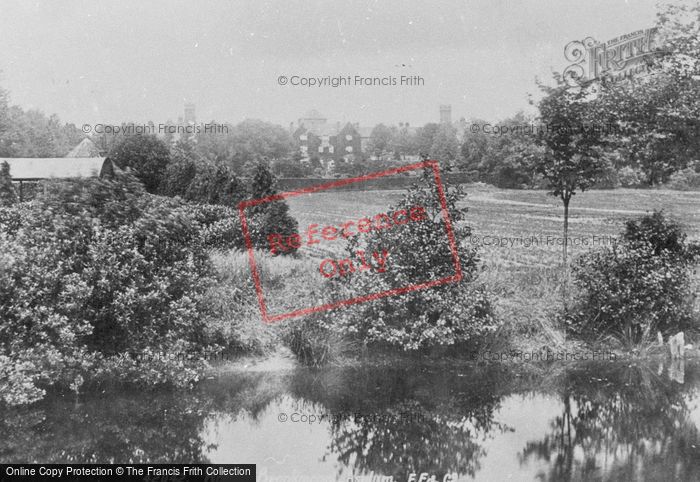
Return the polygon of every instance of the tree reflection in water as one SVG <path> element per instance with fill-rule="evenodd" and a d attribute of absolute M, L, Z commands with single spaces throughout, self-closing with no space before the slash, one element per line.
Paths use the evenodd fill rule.
<path fill-rule="evenodd" d="M 54 396 L 32 406 L 0 410 L 0 463 L 208 463 L 205 453 L 211 448 L 201 436 L 205 419 L 212 413 L 226 412 L 235 415 L 243 412 L 248 419 L 255 420 L 269 404 L 284 394 L 285 386 L 278 374 L 254 374 L 219 379 L 212 383 L 204 383 L 198 390 L 162 391 L 113 390 L 106 393 L 89 395 L 79 402 L 71 396 Z"/>
<path fill-rule="evenodd" d="M 410 472 L 435 474 L 440 481 L 446 472 L 473 476 L 479 471 L 479 459 L 485 455 L 483 443 L 486 438 L 510 429 L 494 421 L 494 413 L 498 409 L 507 372 L 494 366 L 490 369 L 471 367 L 469 376 L 457 370 L 431 369 L 361 369 L 320 372 L 318 378 L 301 377 L 291 386 L 296 395 L 323 406 L 327 412 L 340 415 L 333 418 L 329 451 L 346 467 L 350 467 L 355 475 L 370 474 L 392 475 L 395 480 L 407 480 Z"/>
<path fill-rule="evenodd" d="M 391 367 L 304 369 L 281 372 L 228 374 L 206 382 L 193 391 L 151 392 L 116 390 L 103 394 L 84 395 L 78 402 L 72 397 L 52 397 L 28 408 L 0 409 L 0 463 L 129 462 L 133 463 L 208 462 L 209 455 L 232 463 L 248 445 L 264 449 L 246 452 L 246 457 L 257 457 L 261 468 L 270 453 L 264 451 L 265 439 L 285 428 L 290 440 L 299 441 L 305 459 L 319 465 L 308 467 L 308 474 L 336 472 L 336 480 L 347 480 L 348 475 L 378 474 L 406 481 L 410 472 L 427 472 L 441 478 L 446 472 L 479 478 L 486 474 L 537 475 L 544 480 L 700 480 L 700 437 L 696 424 L 700 424 L 700 371 L 697 366 L 662 368 L 609 363 L 601 365 L 549 366 L 532 369 L 501 365 L 488 367 L 472 365 L 442 367 L 404 364 Z M 280 425 L 276 415 L 287 410 L 290 400 L 303 413 L 335 415 L 329 422 L 300 430 L 300 425 Z M 546 415 L 549 425 L 537 421 L 545 408 L 536 404 L 517 404 L 524 394 L 561 401 L 559 414 Z M 258 438 L 231 445 L 238 430 Z M 212 425 L 227 431 L 223 437 L 212 436 Z M 507 418 L 506 403 L 515 416 Z M 546 436 L 536 439 L 544 428 Z M 510 427 L 498 420 L 510 420 Z M 532 440 L 523 447 L 522 440 Z"/>
<path fill-rule="evenodd" d="M 649 366 L 608 365 L 567 370 L 559 391 L 562 401 L 562 413 L 551 422 L 551 432 L 541 440 L 529 442 L 519 456 L 522 465 L 534 459 L 547 464 L 547 470 L 540 475 L 543 480 L 700 480 L 700 437 L 697 427 L 689 414 L 694 407 L 688 403 L 697 397 L 698 376 L 696 370 L 688 372 L 683 385 L 669 377 L 678 373 L 678 367 L 673 366 L 654 370 Z"/>

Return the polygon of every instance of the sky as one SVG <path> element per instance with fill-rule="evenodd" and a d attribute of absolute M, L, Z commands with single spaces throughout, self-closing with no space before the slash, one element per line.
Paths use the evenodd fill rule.
<path fill-rule="evenodd" d="M 405 122 L 415 125 L 438 121 L 440 104 L 451 104 L 453 121 L 462 117 L 497 121 L 521 111 L 532 112 L 528 94 L 539 95 L 535 78 L 550 82 L 552 72 L 565 69 L 564 46 L 570 41 L 590 36 L 602 41 L 655 25 L 656 0 L 458 0 L 426 1 L 401 0 L 167 1 L 54 1 L 0 0 L 0 87 L 9 91 L 11 102 L 27 109 L 37 109 L 75 124 L 163 122 L 183 116 L 184 102 L 195 103 L 198 121 L 237 122 L 250 117 L 287 126 L 315 108 L 331 121 L 356 122 L 367 126 Z M 290 83 L 323 76 L 352 77 L 352 85 L 311 87 Z M 395 78 L 397 85 L 358 86 L 354 77 Z M 421 85 L 400 85 L 401 76 L 423 78 Z M 286 76 L 287 85 L 280 85 L 280 76 Z"/>

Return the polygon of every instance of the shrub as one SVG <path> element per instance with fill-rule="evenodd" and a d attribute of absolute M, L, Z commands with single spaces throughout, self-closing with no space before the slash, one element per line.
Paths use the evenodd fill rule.
<path fill-rule="evenodd" d="M 343 334 L 348 339 L 366 344 L 387 345 L 412 350 L 441 345 L 452 345 L 475 341 L 498 328 L 485 289 L 473 283 L 477 266 L 476 249 L 459 242 L 470 236 L 470 228 L 463 224 L 466 208 L 457 208 L 457 202 L 464 194 L 459 187 L 446 192 L 448 210 L 452 219 L 463 275 L 463 280 L 418 291 L 410 292 L 342 308 L 319 319 L 319 324 L 327 330 Z M 363 236 L 363 246 L 359 236 L 352 238 L 347 249 L 348 255 L 354 257 L 359 246 L 367 253 L 389 250 L 388 267 L 383 273 L 373 270 L 339 278 L 333 278 L 328 282 L 332 299 L 344 299 L 411 285 L 453 275 L 455 270 L 442 216 L 438 196 L 434 189 L 423 189 L 414 185 L 391 211 L 423 206 L 428 217 L 424 221 L 405 224 L 398 229 L 373 230 Z"/>
<path fill-rule="evenodd" d="M 575 283 L 583 290 L 577 305 L 567 318 L 568 327 L 575 333 L 600 335 L 613 334 L 633 344 L 638 343 L 657 330 L 665 332 L 686 327 L 691 321 L 687 314 L 691 312 L 689 308 L 690 269 L 698 254 L 698 247 L 685 242 L 685 235 L 679 226 L 665 218 L 663 212 L 655 212 L 638 220 L 628 220 L 621 241 L 615 245 L 580 256 L 573 267 Z"/>
<path fill-rule="evenodd" d="M 199 236 L 197 220 L 180 201 L 149 196 L 132 176 L 125 174 L 114 180 L 89 179 L 48 183 L 47 192 L 36 200 L 14 234 L 0 236 L 0 254 L 0 385 L 4 400 L 9 403 L 25 403 L 41 398 L 46 388 L 53 386 L 79 388 L 83 380 L 94 380 L 97 373 L 108 372 L 124 381 L 154 383 L 188 383 L 197 379 L 201 367 L 197 363 L 171 362 L 161 359 L 133 361 L 128 353 L 171 353 L 175 350 L 195 350 L 205 345 L 201 312 L 206 310 L 201 298 L 212 281 L 209 259 Z"/>
<path fill-rule="evenodd" d="M 676 172 L 671 175 L 667 185 L 670 189 L 685 190 L 692 190 L 700 188 L 700 172 L 698 172 L 692 166 Z"/>
<path fill-rule="evenodd" d="M 5 207 L 13 205 L 17 202 L 17 197 L 10 174 L 10 167 L 6 160 L 0 164 L 0 207 Z"/>
<path fill-rule="evenodd" d="M 289 235 L 297 233 L 298 223 L 289 213 L 289 205 L 282 199 L 256 205 L 246 209 L 246 214 L 251 220 L 249 224 L 250 235 L 254 246 L 264 249 L 268 249 L 268 236 L 272 234 Z M 276 179 L 269 168 L 266 162 L 259 162 L 253 168 L 253 175 L 250 193 L 250 199 L 262 199 L 276 194 Z M 292 254 L 296 253 L 296 248 L 286 250 L 285 254 Z"/>
<path fill-rule="evenodd" d="M 633 168 L 629 166 L 625 166 L 619 170 L 617 176 L 620 186 L 625 188 L 636 187 L 642 185 L 644 181 L 644 175 L 642 171 L 638 169 Z"/>
<path fill-rule="evenodd" d="M 199 233 L 204 247 L 208 248 L 225 250 L 228 249 L 244 249 L 245 245 L 239 219 L 239 215 L 238 211 L 231 208 L 219 205 L 197 204 L 188 204 L 188 210 L 199 225 Z"/>
<path fill-rule="evenodd" d="M 27 209 L 19 205 L 18 205 L 13 207 L 0 207 L 0 234 L 3 233 L 10 235 L 14 234 L 20 227 L 23 214 Z"/>
<path fill-rule="evenodd" d="M 231 169 L 223 165 L 211 163 L 207 161 L 203 161 L 196 166 L 196 174 L 184 193 L 182 194 L 185 199 L 195 202 L 201 203 L 216 204 L 233 207 L 236 207 L 241 200 L 245 197 L 245 190 Z"/>

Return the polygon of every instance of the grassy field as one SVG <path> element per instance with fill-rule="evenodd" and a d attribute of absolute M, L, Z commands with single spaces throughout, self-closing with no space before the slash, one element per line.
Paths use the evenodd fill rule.
<path fill-rule="evenodd" d="M 495 295 L 497 312 L 506 322 L 503 335 L 510 337 L 523 337 L 534 345 L 563 343 L 563 335 L 554 322 L 554 313 L 561 305 L 562 272 L 561 268 L 563 216 L 561 201 L 542 191 L 507 190 L 481 185 L 466 186 L 467 197 L 461 202 L 468 207 L 467 224 L 472 227 L 473 237 L 464 241 L 480 246 L 481 270 L 479 278 Z M 575 195 L 570 206 L 570 243 L 569 254 L 571 258 L 589 249 L 595 249 L 612 242 L 622 229 L 624 220 L 662 209 L 683 225 L 690 239 L 700 240 L 700 192 L 687 192 L 664 190 L 638 190 L 618 189 L 589 191 Z M 338 225 L 345 221 L 384 212 L 401 197 L 403 191 L 352 192 L 316 193 L 289 198 L 291 213 L 299 222 L 300 230 L 313 223 Z M 305 251 L 312 257 L 326 256 L 327 252 L 317 249 Z"/>

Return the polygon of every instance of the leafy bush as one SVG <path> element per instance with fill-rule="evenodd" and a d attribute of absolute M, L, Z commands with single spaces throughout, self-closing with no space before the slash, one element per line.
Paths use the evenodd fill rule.
<path fill-rule="evenodd" d="M 672 174 L 667 184 L 671 189 L 684 190 L 692 190 L 700 188 L 700 172 L 697 172 L 695 168 L 691 166 Z"/>
<path fill-rule="evenodd" d="M 6 160 L 0 164 L 0 207 L 5 207 L 13 205 L 17 202 L 17 197 L 10 174 L 10 167 Z"/>
<path fill-rule="evenodd" d="M 11 207 L 0 207 L 0 233 L 10 234 L 14 234 L 20 227 L 23 214 L 27 210 L 22 205 L 18 205 Z"/>
<path fill-rule="evenodd" d="M 244 249 L 245 245 L 239 219 L 239 213 L 235 210 L 226 206 L 202 204 L 188 204 L 188 210 L 197 222 L 199 226 L 199 233 L 204 247 L 209 248 L 226 250 L 227 249 Z M 254 223 L 258 222 L 258 219 L 251 221 Z"/>
<path fill-rule="evenodd" d="M 253 245 L 263 249 L 269 249 L 268 236 L 272 234 L 289 235 L 297 233 L 298 223 L 290 214 L 288 204 L 283 200 L 275 200 L 250 207 L 246 209 L 246 216 L 250 217 L 249 230 Z M 253 175 L 249 198 L 254 199 L 262 199 L 277 194 L 276 185 L 276 178 L 268 166 L 268 162 L 259 162 L 252 168 Z M 298 248 L 290 248 L 284 254 L 294 254 Z"/>
<path fill-rule="evenodd" d="M 689 312 L 690 269 L 698 255 L 698 247 L 685 241 L 686 236 L 678 225 L 666 219 L 662 212 L 655 212 L 638 220 L 627 221 L 624 234 L 620 242 L 612 246 L 580 256 L 573 267 L 575 282 L 582 290 L 578 304 L 567 319 L 568 326 L 575 333 L 603 335 L 608 334 L 616 335 L 632 344 L 640 342 L 658 330 L 665 332 L 682 329 L 690 323 Z"/>
<path fill-rule="evenodd" d="M 629 166 L 625 166 L 620 169 L 617 176 L 620 186 L 628 188 L 640 186 L 644 181 L 644 173 L 640 170 Z"/>
<path fill-rule="evenodd" d="M 467 208 L 457 208 L 457 202 L 464 194 L 459 187 L 447 191 L 447 207 L 451 217 L 463 274 L 463 280 L 422 290 L 405 293 L 342 308 L 319 318 L 319 325 L 329 331 L 342 334 L 350 340 L 366 344 L 385 345 L 411 350 L 441 345 L 454 345 L 476 340 L 496 330 L 497 326 L 485 290 L 473 283 L 477 266 L 476 249 L 459 242 L 470 236 L 470 228 L 463 223 Z M 346 299 L 452 276 L 455 271 L 438 197 L 434 189 L 415 186 L 389 211 L 408 210 L 414 206 L 424 206 L 427 217 L 421 222 L 411 222 L 396 229 L 373 230 L 369 233 L 351 238 L 347 251 L 347 256 L 355 258 L 357 249 L 363 249 L 366 254 L 388 250 L 387 269 L 382 272 L 375 269 L 329 280 L 331 299 Z"/>
<path fill-rule="evenodd" d="M 137 174 L 138 179 L 143 183 L 149 193 L 157 193 L 164 182 L 166 169 L 170 161 L 170 154 L 168 146 L 154 135 L 134 135 L 126 136 L 110 150 L 109 157 L 120 169 L 133 169 Z"/>
<path fill-rule="evenodd" d="M 196 362 L 171 364 L 160 360 L 131 360 L 129 353 L 169 353 L 203 347 L 202 296 L 212 281 L 210 263 L 199 234 L 197 220 L 180 201 L 148 196 L 134 177 L 127 174 L 112 180 L 91 179 L 48 183 L 47 192 L 30 205 L 30 211 L 14 234 L 0 234 L 0 384 L 3 399 L 9 403 L 25 403 L 39 399 L 50 385 L 79 388 L 84 380 L 94 380 L 97 374 L 107 371 L 125 381 L 186 383 L 196 380 L 201 367 Z"/>

